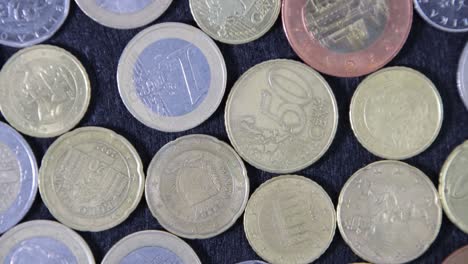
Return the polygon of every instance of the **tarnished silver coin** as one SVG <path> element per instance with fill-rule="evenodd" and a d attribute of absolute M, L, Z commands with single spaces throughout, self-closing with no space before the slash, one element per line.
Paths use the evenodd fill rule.
<path fill-rule="evenodd" d="M 369 165 L 358 171 L 350 178 L 343 188 L 340 195 L 337 209 L 339 229 L 344 240 L 358 256 L 372 263 L 405 263 L 414 260 L 423 254 L 437 237 L 440 229 L 442 218 L 442 210 L 436 189 L 430 179 L 420 170 L 405 163 L 397 161 L 380 161 Z"/>
<path fill-rule="evenodd" d="M 128 29 L 140 27 L 146 25 L 160 17 L 168 8 L 172 2 L 172 0 L 75 0 L 83 12 L 98 23 L 108 27 L 120 29 Z"/>
<path fill-rule="evenodd" d="M 0 121 L 0 235 L 18 223 L 24 217 L 31 207 L 36 197 L 38 181 L 38 170 L 36 160 L 34 154 L 28 144 L 22 136 L 12 128 Z"/>
<path fill-rule="evenodd" d="M 102 231 L 113 227 L 124 221 L 137 206 L 143 194 L 144 188 L 144 180 L 143 165 L 137 152 L 134 148 L 126 139 L 110 130 L 96 127 L 87 127 L 77 129 L 62 136 L 50 146 L 43 159 L 39 174 L 39 188 L 42 199 L 53 216 L 65 225 L 80 231 Z"/>
<path fill-rule="evenodd" d="M 43 42 L 53 36 L 59 29 L 67 18 L 70 6 L 70 0 L 2 0 L 0 3 L 0 44 L 18 48 L 30 46 Z"/>
<path fill-rule="evenodd" d="M 89 104 L 91 95 L 90 81 L 84 67 L 72 54 L 58 47 L 46 45 L 39 45 L 18 51 L 3 67 L 0 73 L 0 108 L 6 120 L 15 128 L 25 134 L 35 137 L 52 137 L 60 135 L 68 131 L 78 124 L 85 114 Z"/>
<path fill-rule="evenodd" d="M 187 130 L 197 126 L 210 117 L 218 107 L 224 95 L 227 77 L 226 68 L 223 56 L 213 40 L 201 31 L 191 26 L 179 23 L 163 23 L 151 27 L 138 34 L 127 46 L 120 58 L 117 77 L 119 90 L 123 102 L 134 117 L 144 124 L 152 128 L 167 132 L 174 132 Z"/>
<path fill-rule="evenodd" d="M 432 26 L 441 30 L 448 32 L 468 32 L 468 3 L 464 0 L 414 0 L 415 8 L 423 19 Z"/>
<path fill-rule="evenodd" d="M 190 246 L 181 239 L 169 233 L 158 231 L 142 231 L 130 235 L 124 238 L 114 245 L 106 255 L 101 264 L 130 264 L 143 263 L 192 264 L 201 264 L 201 262 L 196 254 Z"/>
<path fill-rule="evenodd" d="M 214 237 L 231 227 L 243 212 L 247 202 L 249 193 L 249 181 L 246 170 L 242 161 L 232 148 L 225 143 L 211 136 L 199 135 L 190 135 L 178 139 L 165 145 L 153 158 L 148 169 L 145 194 L 147 202 L 152 213 L 163 227 L 172 233 L 184 238 L 198 239 Z"/>
<path fill-rule="evenodd" d="M 189 0 L 190 8 L 193 16 L 196 22 L 201 29 L 213 38 L 221 42 L 232 44 L 240 44 L 250 42 L 259 38 L 269 31 L 276 21 L 280 12 L 281 4 L 281 0 Z"/>
<path fill-rule="evenodd" d="M 226 128 L 230 141 L 239 154 L 249 163 L 259 169 L 275 173 L 288 173 L 298 171 L 309 166 L 318 160 L 327 151 L 335 136 L 338 122 L 338 109 L 334 95 L 327 82 L 315 71 L 304 64 L 289 60 L 272 60 L 257 65 L 245 73 L 235 84 L 226 103 L 225 118 Z"/>
<path fill-rule="evenodd" d="M 78 264 L 94 264 L 95 260 L 90 249 L 84 240 L 76 233 L 70 229 L 58 223 L 51 221 L 37 220 L 24 223 L 15 227 L 0 237 L 0 263 L 55 263 Z"/>
<path fill-rule="evenodd" d="M 464 50 L 460 58 L 458 72 L 458 87 L 460 95 L 467 109 L 468 109 L 468 42 L 465 46 Z"/>
<path fill-rule="evenodd" d="M 333 203 L 324 189 L 318 184 L 304 177 L 292 175 L 274 177 L 260 186 L 252 195 L 245 210 L 244 219 L 244 229 L 249 243 L 257 254 L 268 262 L 279 264 L 306 264 L 315 261 L 328 249 L 334 237 L 336 228 L 336 215 Z"/>

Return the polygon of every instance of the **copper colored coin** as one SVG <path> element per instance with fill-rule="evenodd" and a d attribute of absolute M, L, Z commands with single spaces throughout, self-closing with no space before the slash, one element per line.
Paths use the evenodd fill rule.
<path fill-rule="evenodd" d="M 406 41 L 410 31 L 413 17 L 413 0 L 283 0 L 282 15 L 284 29 L 290 44 L 301 59 L 314 68 L 326 74 L 342 77 L 355 77 L 368 74 L 381 68 L 397 55 Z"/>
<path fill-rule="evenodd" d="M 444 260 L 442 264 L 466 264 L 468 261 L 468 245 L 457 250 Z"/>

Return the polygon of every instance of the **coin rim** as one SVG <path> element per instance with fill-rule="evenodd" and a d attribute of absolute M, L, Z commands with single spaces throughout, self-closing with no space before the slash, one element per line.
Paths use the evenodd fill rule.
<path fill-rule="evenodd" d="M 468 42 L 467 42 L 460 57 L 458 68 L 457 77 L 457 85 L 460 96 L 467 110 L 468 110 L 468 85 L 467 87 L 468 81 L 468 49 Z"/>
<path fill-rule="evenodd" d="M 422 9 L 419 4 L 418 0 L 413 0 L 414 2 L 415 9 L 416 9 L 422 19 L 430 25 L 435 28 L 439 30 L 451 33 L 459 33 L 468 32 L 468 27 L 467 27 L 464 29 L 453 29 L 441 26 L 430 19 Z"/>
<path fill-rule="evenodd" d="M 468 245 L 466 245 L 459 248 L 454 251 L 448 256 L 443 260 L 442 264 L 454 264 L 451 262 L 451 258 L 453 257 L 456 257 L 457 255 L 466 252 L 464 251 L 468 251 Z"/>

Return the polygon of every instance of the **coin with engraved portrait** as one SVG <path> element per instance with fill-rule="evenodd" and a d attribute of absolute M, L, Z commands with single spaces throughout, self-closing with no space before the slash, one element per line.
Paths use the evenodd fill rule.
<path fill-rule="evenodd" d="M 170 132 L 184 131 L 195 127 L 202 123 L 212 115 L 221 103 L 225 90 L 227 77 L 225 61 L 214 41 L 201 31 L 191 26 L 179 23 L 161 23 L 145 30 L 140 33 L 128 44 L 121 57 L 119 62 L 117 78 L 120 95 L 127 108 L 134 117 L 147 126 L 161 131 Z"/>
<path fill-rule="evenodd" d="M 226 128 L 230 141 L 239 154 L 249 163 L 259 169 L 275 173 L 289 173 L 301 170 L 316 162 L 329 148 L 336 133 L 338 121 L 338 108 L 333 92 L 323 77 L 315 71 L 304 64 L 290 60 L 272 60 L 257 65 L 248 71 L 237 81 L 232 89 L 226 104 L 225 117 Z"/>
<path fill-rule="evenodd" d="M 64 135 L 54 142 L 45 154 L 39 173 L 39 188 L 42 199 L 53 216 L 62 223 L 76 230 L 97 232 L 109 229 L 123 222 L 134 211 L 141 199 L 144 189 L 144 180 L 143 165 L 137 152 L 134 148 L 126 139 L 110 130 L 96 127 L 86 127 L 75 130 Z"/>
<path fill-rule="evenodd" d="M 457 82 L 458 80 L 458 87 L 461 98 L 467 109 L 468 109 L 468 41 L 467 43 L 460 58 L 457 77 L 458 77 Z"/>
<path fill-rule="evenodd" d="M 371 164 L 356 172 L 347 182 L 341 192 L 337 208 L 338 226 L 342 236 L 345 241 L 357 255 L 367 261 L 374 263 L 405 263 L 416 259 L 426 251 L 436 238 L 439 232 L 442 220 L 442 210 L 437 191 L 429 178 L 421 170 L 399 161 L 379 161 Z"/>
<path fill-rule="evenodd" d="M 128 29 L 140 27 L 148 24 L 160 17 L 168 8 L 172 2 L 172 0 L 75 0 L 83 12 L 98 23 L 108 27 L 120 29 Z"/>
<path fill-rule="evenodd" d="M 253 41 L 261 37 L 270 30 L 279 16 L 281 4 L 281 0 L 189 0 L 190 8 L 193 16 L 196 22 L 201 29 L 213 38 L 221 42 L 232 44 L 241 44 Z"/>
<path fill-rule="evenodd" d="M 426 150 L 435 140 L 441 128 L 443 120 L 443 109 L 442 100 L 436 87 L 426 76 L 412 69 L 403 67 L 392 67 L 384 69 L 369 76 L 360 84 L 353 96 L 350 109 L 350 120 L 353 131 L 358 140 L 367 150 L 380 157 L 388 159 L 406 159 L 417 155 Z"/>
<path fill-rule="evenodd" d="M 41 263 L 92 264 L 96 263 L 89 247 L 83 239 L 76 233 L 70 229 L 56 222 L 43 220 L 35 220 L 18 225 L 0 237 L 0 263 Z"/>
<path fill-rule="evenodd" d="M 30 46 L 43 42 L 52 37 L 59 29 L 67 18 L 70 6 L 70 0 L 2 0 L 0 3 L 0 44 L 18 48 Z"/>
<path fill-rule="evenodd" d="M 124 238 L 113 246 L 103 259 L 102 264 L 113 264 L 117 263 L 124 264 L 147 263 L 187 264 L 201 264 L 201 262 L 196 254 L 190 246 L 181 239 L 169 233 L 151 230 L 149 231 L 143 231 L 132 234 Z"/>
<path fill-rule="evenodd" d="M 456 33 L 459 32 L 468 32 L 468 1 L 464 0 L 414 0 L 415 8 L 423 19 L 432 26 L 443 31 Z"/>
<path fill-rule="evenodd" d="M 78 124 L 83 117 L 89 105 L 91 94 L 90 82 L 84 66 L 70 53 L 60 48 L 47 45 L 38 45 L 19 51 L 9 59 L 0 72 L 0 108 L 6 120 L 15 128 L 25 134 L 35 137 L 55 137 L 68 131 Z"/>
<path fill-rule="evenodd" d="M 18 223 L 24 217 L 31 207 L 36 197 L 38 181 L 38 170 L 36 160 L 34 154 L 25 139 L 11 127 L 0 121 L 0 215 L 0 235 Z"/>
<path fill-rule="evenodd" d="M 243 212 L 248 199 L 249 191 L 249 181 L 245 167 L 241 159 L 229 145 L 213 137 L 204 135 L 191 135 L 180 138 L 165 145 L 155 156 L 149 166 L 147 175 L 145 195 L 151 212 L 162 226 L 169 231 L 181 237 L 196 239 L 210 238 L 222 233 L 232 226 Z"/>
<path fill-rule="evenodd" d="M 318 259 L 329 247 L 335 234 L 336 224 L 336 215 L 333 203 L 327 193 L 320 185 L 305 177 L 294 175 L 286 175 L 273 178 L 260 186 L 252 195 L 245 210 L 244 219 L 244 228 L 248 242 L 259 256 L 269 262 L 277 264 L 303 264 L 310 263 Z"/>
<path fill-rule="evenodd" d="M 444 260 L 442 264 L 466 264 L 468 257 L 468 245 L 457 250 Z"/>

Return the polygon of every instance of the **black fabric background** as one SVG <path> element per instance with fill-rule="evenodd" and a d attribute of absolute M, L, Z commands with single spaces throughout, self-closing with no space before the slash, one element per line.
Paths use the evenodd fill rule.
<path fill-rule="evenodd" d="M 117 62 L 126 44 L 142 29 L 128 30 L 114 30 L 97 24 L 81 12 L 76 4 L 72 3 L 69 17 L 61 29 L 48 43 L 67 49 L 80 59 L 87 69 L 92 85 L 92 100 L 88 111 L 79 126 L 102 126 L 113 130 L 129 139 L 139 152 L 146 169 L 152 157 L 164 144 L 183 135 L 198 133 L 208 134 L 229 142 L 224 127 L 224 102 L 210 119 L 195 129 L 182 133 L 163 133 L 146 127 L 131 116 L 119 98 L 116 81 Z M 468 35 L 444 33 L 429 26 L 415 12 L 413 27 L 408 41 L 401 52 L 389 65 L 407 66 L 423 72 L 437 85 L 444 102 L 445 118 L 442 131 L 433 145 L 425 152 L 407 162 L 421 169 L 437 184 L 439 172 L 445 159 L 454 148 L 468 138 L 468 114 L 459 97 L 456 85 L 456 76 L 458 61 Z M 336 205 L 340 190 L 350 176 L 360 168 L 379 159 L 360 146 L 350 128 L 348 114 L 351 97 L 362 78 L 338 78 L 326 76 L 336 96 L 340 112 L 340 121 L 337 135 L 330 149 L 322 159 L 307 169 L 297 173 L 309 177 L 323 186 Z M 269 59 L 281 58 L 298 59 L 288 44 L 279 19 L 272 30 L 262 38 L 249 44 L 235 46 L 218 43 L 225 57 L 228 68 L 228 93 L 238 77 L 252 66 Z M 234 226 L 224 233 L 212 239 L 187 241 L 196 251 L 203 263 L 229 264 L 248 259 L 259 259 L 248 244 L 243 231 L 242 221 L 240 218 Z M 161 228 L 150 212 L 143 198 L 138 208 L 124 223 L 108 231 L 96 233 L 80 233 L 89 244 L 94 253 L 98 264 L 112 245 L 125 236 L 137 231 Z M 439 263 L 454 250 L 468 243 L 468 236 L 460 231 L 444 216 L 441 231 L 436 241 L 423 256 L 414 263 Z M 345 243 L 337 230 L 335 238 L 331 246 L 316 263 L 346 263 L 360 261 Z M 154 23 L 167 22 L 181 22 L 196 26 L 189 9 L 188 0 L 174 0 L 168 11 Z M 24 221 L 36 219 L 53 219 L 39 196 Z M 48 146 L 55 140 L 26 137 L 40 162 Z M 265 181 L 275 176 L 255 169 L 247 165 L 252 191 Z M 0 65 L 4 64 L 17 49 L 0 46 Z"/>

